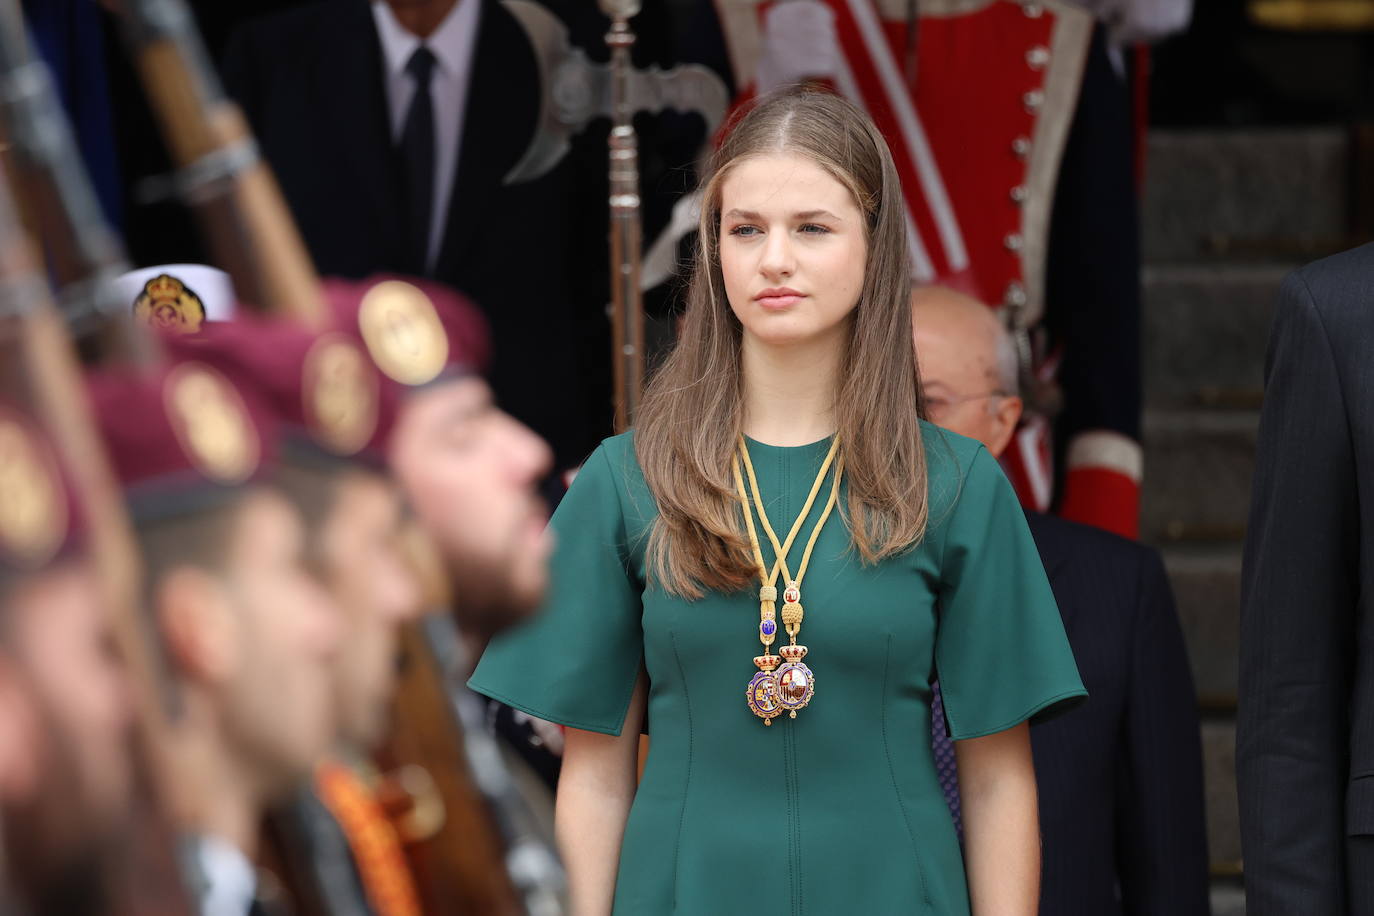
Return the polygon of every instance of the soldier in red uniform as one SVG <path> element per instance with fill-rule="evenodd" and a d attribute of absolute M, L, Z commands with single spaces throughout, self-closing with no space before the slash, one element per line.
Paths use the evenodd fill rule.
<path fill-rule="evenodd" d="M 1087 11 L 1059 0 L 922 0 L 914 21 L 907 3 L 887 0 L 715 0 L 741 98 L 801 79 L 820 79 L 864 106 L 885 134 L 899 168 L 908 204 L 915 278 L 958 288 L 998 308 L 1017 341 L 1031 411 L 1004 463 L 1025 505 L 1042 510 L 1055 504 L 1062 515 L 1134 537 L 1138 527 L 1140 377 L 1138 252 L 1131 124 L 1125 91 L 1112 71 L 1101 31 Z"/>

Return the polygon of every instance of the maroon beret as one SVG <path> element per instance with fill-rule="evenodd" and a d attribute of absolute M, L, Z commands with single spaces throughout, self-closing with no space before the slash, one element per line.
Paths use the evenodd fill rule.
<path fill-rule="evenodd" d="M 223 373 L 203 362 L 184 358 L 150 370 L 127 367 L 99 370 L 86 377 L 93 407 L 116 474 L 136 519 L 147 520 L 200 509 L 237 492 L 241 485 L 260 479 L 276 455 L 278 429 L 255 390 L 234 385 Z"/>
<path fill-rule="evenodd" d="M 68 477 L 49 439 L 29 413 L 11 402 L 0 400 L 0 572 L 19 573 L 40 569 L 56 558 L 80 547 L 82 536 L 82 514 Z"/>
<path fill-rule="evenodd" d="M 358 458 L 379 464 L 396 412 L 397 394 L 393 386 L 383 386 L 381 375 L 356 338 L 337 330 L 315 331 L 294 322 L 241 315 L 233 321 L 207 325 L 200 333 L 167 342 L 173 357 L 196 360 L 216 368 L 240 388 L 253 388 L 281 426 L 283 448 L 304 459 Z"/>
<path fill-rule="evenodd" d="M 400 386 L 415 388 L 449 377 L 485 372 L 490 362 L 490 338 L 485 318 L 471 302 L 451 289 L 431 281 L 380 274 L 362 281 L 324 280 L 323 290 L 338 327 L 360 338 L 383 375 Z"/>

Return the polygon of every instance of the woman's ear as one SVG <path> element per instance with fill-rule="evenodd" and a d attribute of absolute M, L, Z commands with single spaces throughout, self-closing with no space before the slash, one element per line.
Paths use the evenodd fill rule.
<path fill-rule="evenodd" d="M 155 590 L 155 613 L 164 643 L 179 674 L 189 680 L 214 684 L 228 679 L 241 663 L 238 621 L 231 598 L 223 581 L 209 572 L 189 566 L 176 568 L 165 574 Z"/>

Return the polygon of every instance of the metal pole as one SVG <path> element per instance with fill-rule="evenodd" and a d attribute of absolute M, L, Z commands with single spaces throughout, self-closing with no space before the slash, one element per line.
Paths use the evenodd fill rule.
<path fill-rule="evenodd" d="M 611 50 L 612 126 L 609 137 L 611 309 L 613 340 L 615 423 L 618 433 L 632 426 L 637 413 L 644 377 L 644 317 L 640 277 L 642 248 L 637 139 L 634 129 L 630 84 L 633 73 L 630 50 L 636 40 L 627 20 L 639 12 L 639 0 L 601 0 L 602 11 L 612 18 L 612 26 L 605 39 Z"/>

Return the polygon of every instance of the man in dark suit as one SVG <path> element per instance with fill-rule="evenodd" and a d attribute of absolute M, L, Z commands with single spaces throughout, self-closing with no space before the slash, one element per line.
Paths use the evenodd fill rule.
<path fill-rule="evenodd" d="M 521 23 L 501 0 L 326 0 L 277 13 L 243 26 L 231 40 L 223 62 L 226 87 L 245 110 L 321 274 L 360 279 L 384 270 L 430 277 L 469 294 L 487 314 L 495 346 L 491 380 L 500 403 L 554 445 L 558 470 L 576 466 L 610 430 L 611 331 L 604 311 L 608 296 L 606 121 L 573 140 L 571 150 L 547 173 L 530 181 L 505 182 L 534 138 L 542 94 L 535 50 Z M 705 135 L 699 118 L 641 119 L 641 159 L 647 188 L 654 192 L 683 177 L 671 167 L 688 164 Z M 568 12 L 573 40 L 596 51 L 606 27 L 592 3 L 543 3 Z M 645 196 L 648 228 L 666 219 L 672 193 Z M 663 46 L 637 18 L 645 53 Z"/>
<path fill-rule="evenodd" d="M 1248 911 L 1253 916 L 1371 916 L 1374 906 L 1374 244 L 1304 266 L 1283 283 L 1267 358 L 1266 385 L 1243 574 L 1237 770 Z"/>
<path fill-rule="evenodd" d="M 1197 706 L 1183 639 L 1163 565 L 1156 552 L 1098 529 L 1033 512 L 1026 516 L 1048 574 L 1080 672 L 1092 700 L 1080 709 L 1031 730 L 1043 841 L 1042 914 L 1193 916 L 1208 913 L 1207 862 Z M 931 422 L 982 441 L 993 455 L 1000 455 L 1014 436 L 1023 405 L 1017 394 L 1017 357 L 1012 341 L 991 310 L 975 300 L 947 289 L 926 287 L 915 294 L 913 313 L 917 354 Z M 948 740 L 941 720 L 933 736 L 937 759 Z M 957 788 L 946 789 L 957 818 Z"/>

